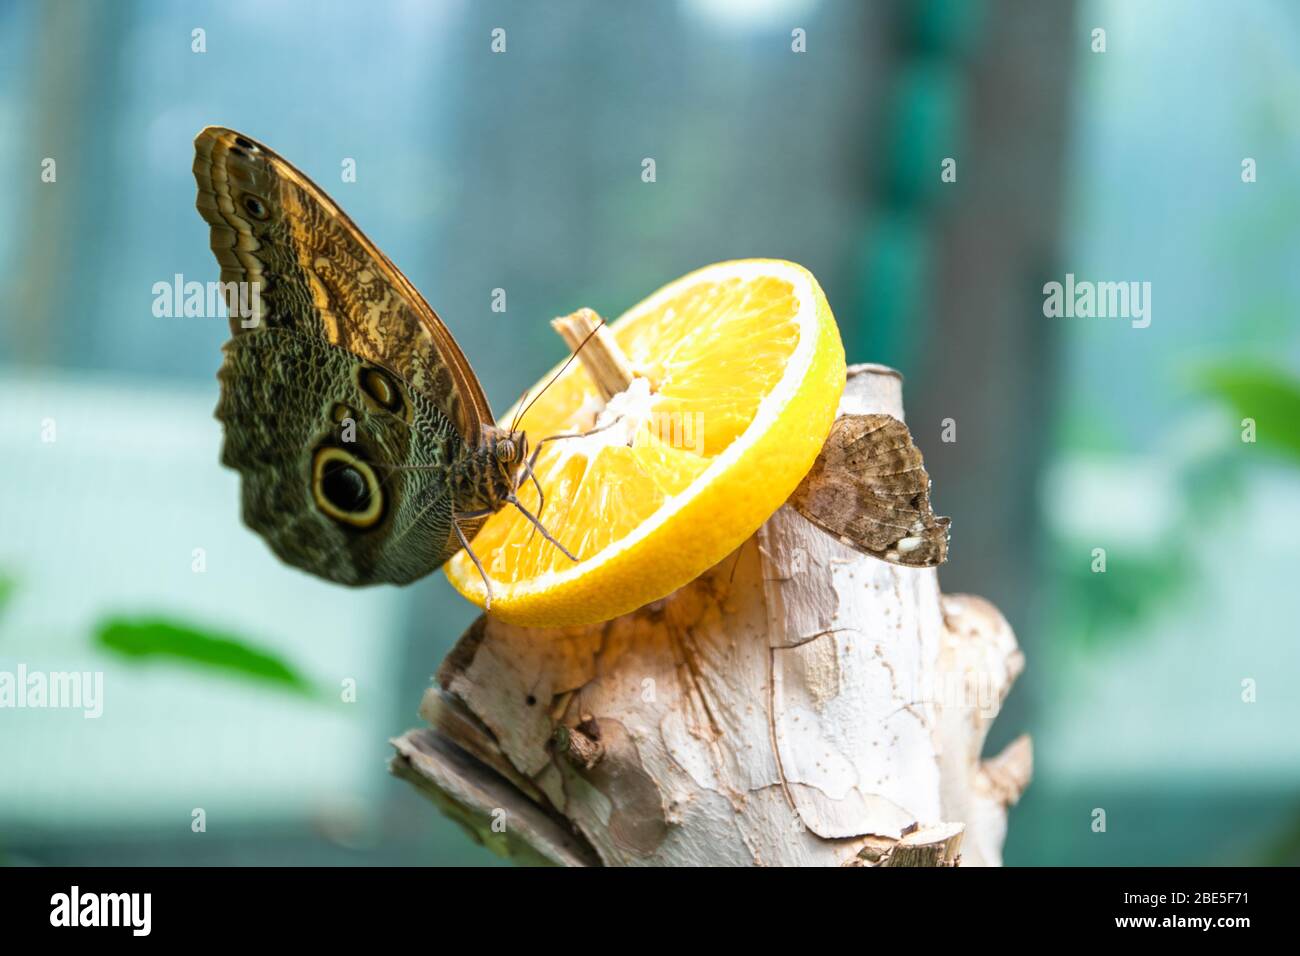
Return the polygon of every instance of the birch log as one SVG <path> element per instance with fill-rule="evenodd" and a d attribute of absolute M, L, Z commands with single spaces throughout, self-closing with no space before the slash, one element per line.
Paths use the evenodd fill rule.
<path fill-rule="evenodd" d="M 733 554 L 689 585 L 660 601 L 598 626 L 557 629 L 519 628 L 483 615 L 448 655 L 420 709 L 429 726 L 396 738 L 393 770 L 417 785 L 489 847 L 523 862 L 540 860 L 563 865 L 1000 865 L 1008 811 L 1030 779 L 1032 758 L 1027 736 L 985 762 L 980 756 L 987 730 L 1024 661 L 1000 612 L 979 597 L 941 595 L 935 570 L 900 568 L 850 549 L 785 506 Z M 900 376 L 883 366 L 851 366 L 839 413 L 902 413 Z"/>

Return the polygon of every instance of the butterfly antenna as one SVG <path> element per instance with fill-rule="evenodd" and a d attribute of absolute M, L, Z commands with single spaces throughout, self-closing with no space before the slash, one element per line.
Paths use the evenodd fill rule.
<path fill-rule="evenodd" d="M 606 324 L 601 318 L 598 323 L 586 336 L 561 367 L 542 388 L 515 416 L 512 422 L 510 431 L 514 432 L 526 413 L 532 406 L 566 370 L 587 343 Z"/>
<path fill-rule="evenodd" d="M 528 398 L 529 390 L 525 389 L 518 402 L 516 408 L 523 408 L 526 399 Z M 511 422 L 510 431 L 512 433 L 515 431 L 518 421 L 521 416 L 522 415 L 518 411 Z"/>

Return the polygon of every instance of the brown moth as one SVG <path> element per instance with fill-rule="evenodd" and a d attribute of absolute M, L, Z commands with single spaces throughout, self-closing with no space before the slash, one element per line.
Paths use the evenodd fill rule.
<path fill-rule="evenodd" d="M 208 224 L 231 317 L 216 415 L 225 428 L 222 462 L 240 472 L 243 518 L 289 564 L 344 585 L 405 584 L 438 568 L 471 539 L 485 518 L 509 504 L 519 508 L 548 540 L 562 548 L 516 498 L 518 486 L 533 475 L 527 436 L 515 427 L 498 428 L 478 379 L 446 326 L 401 272 L 321 189 L 271 149 L 234 130 L 209 126 L 195 138 L 196 208 Z"/>
<path fill-rule="evenodd" d="M 946 560 L 950 518 L 935 516 L 929 500 L 930 480 L 918 451 L 905 424 L 888 414 L 844 415 L 836 420 L 814 466 L 789 501 L 803 516 L 851 547 L 889 562 L 911 567 L 934 567 Z"/>

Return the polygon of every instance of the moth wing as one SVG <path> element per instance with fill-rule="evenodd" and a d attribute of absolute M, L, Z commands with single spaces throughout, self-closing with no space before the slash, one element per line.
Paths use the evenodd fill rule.
<path fill-rule="evenodd" d="M 921 456 L 905 424 L 889 415 L 844 415 L 836 420 L 815 464 L 789 501 L 807 519 L 856 549 L 894 564 L 912 567 L 934 567 L 946 560 L 950 519 L 934 515 L 929 496 L 930 480 Z"/>

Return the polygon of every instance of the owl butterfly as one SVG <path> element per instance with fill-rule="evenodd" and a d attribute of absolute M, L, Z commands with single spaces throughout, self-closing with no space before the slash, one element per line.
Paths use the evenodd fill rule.
<path fill-rule="evenodd" d="M 934 516 L 929 497 L 930 482 L 920 451 L 914 446 L 907 425 L 887 414 L 845 415 L 837 419 L 814 466 L 788 502 L 804 516 L 851 547 L 884 560 L 909 567 L 934 567 L 946 560 L 950 518 Z"/>
<path fill-rule="evenodd" d="M 211 227 L 211 247 L 219 263 L 233 337 L 225 346 L 216 416 L 225 428 L 222 462 L 241 473 L 243 520 L 264 538 L 282 561 L 345 585 L 404 584 L 435 570 L 471 539 L 484 519 L 509 504 L 519 508 L 548 540 L 562 549 L 515 496 L 519 485 L 533 475 L 527 435 L 518 429 L 497 427 L 481 385 L 448 329 L 412 285 L 318 186 L 272 150 L 233 130 L 209 126 L 195 140 L 196 207 Z"/>

